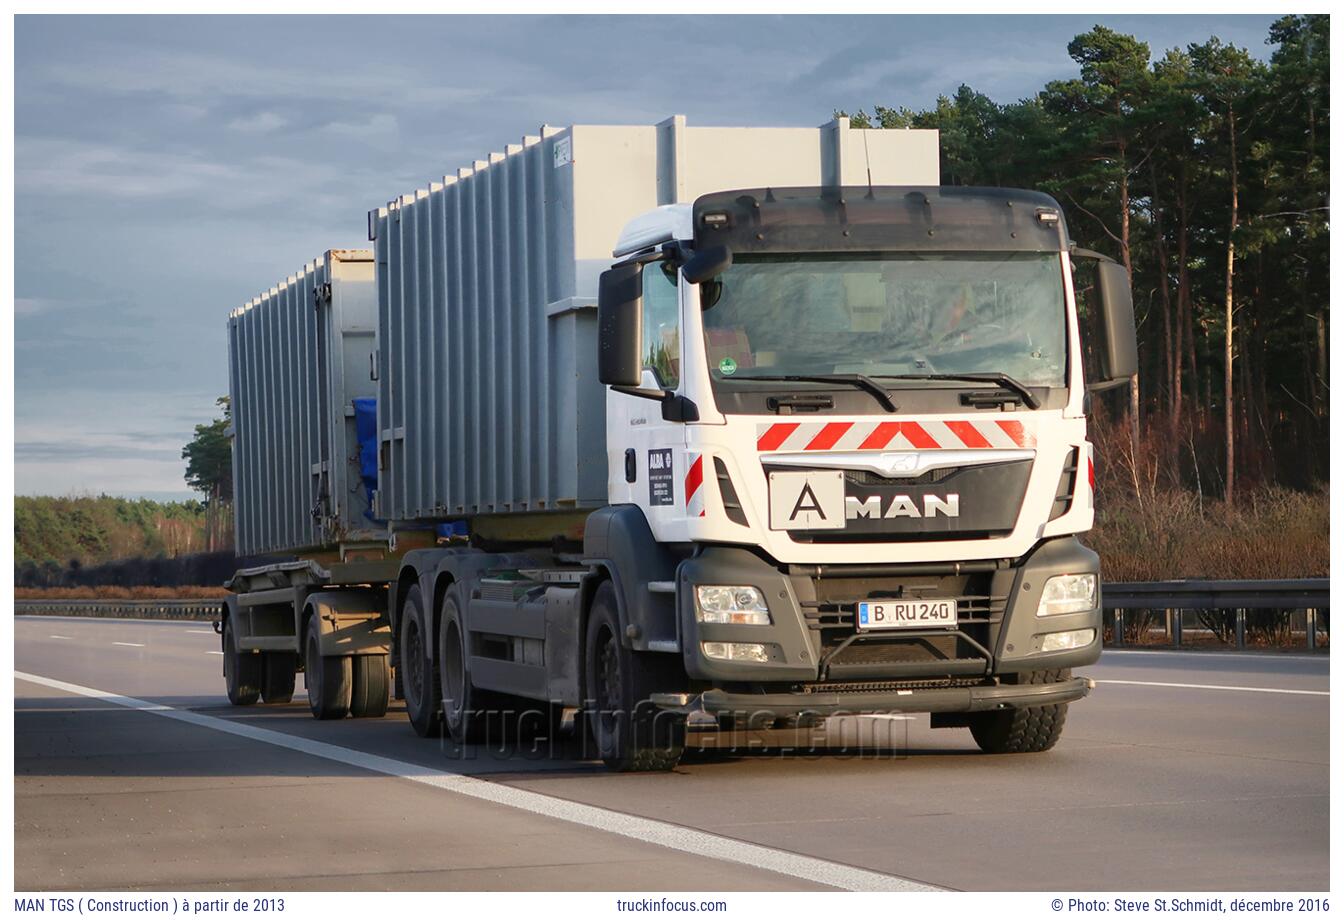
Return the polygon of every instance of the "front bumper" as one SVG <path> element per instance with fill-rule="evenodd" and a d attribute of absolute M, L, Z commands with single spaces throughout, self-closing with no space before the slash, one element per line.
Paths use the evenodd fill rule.
<path fill-rule="evenodd" d="M 1098 557 L 1072 536 L 1040 542 L 1029 555 L 1013 563 L 982 564 L 978 593 L 980 606 L 954 632 L 856 633 L 853 627 L 819 622 L 822 599 L 813 576 L 784 571 L 744 548 L 711 545 L 679 565 L 677 576 L 679 630 L 685 672 L 693 679 L 721 687 L 746 684 L 751 691 L 796 690 L 795 685 L 854 680 L 885 681 L 949 678 L 949 685 L 1033 671 L 1067 669 L 1095 663 L 1101 652 L 1101 609 L 1047 617 L 1036 616 L 1044 583 L 1054 574 L 1098 571 Z M 770 626 L 698 623 L 694 614 L 695 585 L 754 585 L 765 598 L 771 616 Z M 858 568 L 832 567 L 835 571 L 815 578 L 836 578 L 843 596 L 853 600 L 924 588 L 932 580 L 925 571 L 894 565 L 878 575 Z M 713 660 L 704 654 L 704 642 L 755 643 L 766 646 L 768 661 Z M 1043 651 L 1043 640 L 1049 633 L 1094 629 L 1092 642 L 1066 651 Z M 928 654 L 887 654 L 873 646 L 922 642 L 931 649 L 941 643 L 941 648 Z M 892 692 L 898 704 L 933 690 L 925 688 Z M 936 687 L 954 700 L 966 695 L 965 687 Z M 942 696 L 929 696 L 930 705 L 943 706 Z M 837 642 L 849 647 L 837 651 Z"/>
<path fill-rule="evenodd" d="M 1087 696 L 1093 685 L 1090 679 L 1074 678 L 1054 683 L 920 689 L 871 693 L 745 693 L 714 689 L 705 691 L 697 697 L 679 694 L 654 697 L 654 702 L 666 709 L 688 713 L 699 710 L 715 716 L 731 716 L 751 720 L 763 718 L 790 718 L 809 715 L 826 716 L 880 712 L 963 713 L 1034 707 L 1070 702 Z"/>

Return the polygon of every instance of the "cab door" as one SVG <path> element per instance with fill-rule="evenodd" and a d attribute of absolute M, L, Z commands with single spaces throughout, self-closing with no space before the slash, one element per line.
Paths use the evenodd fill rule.
<path fill-rule="evenodd" d="M 609 499 L 614 503 L 634 503 L 643 509 L 657 539 L 685 539 L 688 477 L 692 470 L 686 454 L 684 423 L 664 420 L 660 402 L 608 390 Z M 667 262 L 652 262 L 645 265 L 642 274 L 641 324 L 642 388 L 678 392 L 682 386 L 682 355 L 681 312 L 676 269 Z"/>

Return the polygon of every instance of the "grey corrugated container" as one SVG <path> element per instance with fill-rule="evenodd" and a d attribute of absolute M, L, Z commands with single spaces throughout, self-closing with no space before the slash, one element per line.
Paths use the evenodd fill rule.
<path fill-rule="evenodd" d="M 361 482 L 352 399 L 377 395 L 371 376 L 377 310 L 371 250 L 332 250 L 231 314 L 229 320 L 230 390 L 234 432 L 233 441 L 236 545 L 239 554 L 286 553 L 385 540 L 386 529 L 364 516 L 370 505 Z"/>
<path fill-rule="evenodd" d="M 597 277 L 612 261 L 612 249 L 627 220 L 661 204 L 686 203 L 707 192 L 772 185 L 938 185 L 938 133 L 930 130 L 856 130 L 843 117 L 819 128 L 689 128 L 681 115 L 655 125 L 549 128 L 368 215 L 378 263 L 379 463 L 378 514 L 396 521 L 422 521 L 461 516 L 590 508 L 606 503 L 605 395 L 597 380 Z"/>
<path fill-rule="evenodd" d="M 656 125 L 548 128 L 368 215 L 377 258 L 380 470 L 377 504 L 381 517 L 407 522 L 486 514 L 548 511 L 600 506 L 606 502 L 605 395 L 596 378 L 596 294 L 598 273 L 610 266 L 616 239 L 627 220 L 659 205 L 690 201 L 707 192 L 746 187 L 850 184 L 938 185 L 937 131 L 852 130 L 845 118 L 818 128 L 689 128 L 681 115 Z"/>

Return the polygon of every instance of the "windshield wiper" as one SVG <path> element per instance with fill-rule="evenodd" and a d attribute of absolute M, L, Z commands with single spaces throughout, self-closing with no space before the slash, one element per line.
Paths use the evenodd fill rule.
<path fill-rule="evenodd" d="M 883 379 L 920 380 L 941 380 L 995 383 L 1013 391 L 1021 396 L 1026 405 L 1033 410 L 1040 408 L 1040 402 L 1027 386 L 1008 374 L 1000 372 L 987 372 L 983 373 L 967 373 L 961 374 L 945 373 L 878 375 Z"/>
<path fill-rule="evenodd" d="M 844 374 L 797 375 L 751 375 L 733 379 L 746 380 L 791 381 L 832 383 L 847 384 L 866 391 L 873 395 L 888 412 L 897 412 L 899 408 L 892 399 L 889 392 L 872 378 L 862 374 L 850 373 Z"/>

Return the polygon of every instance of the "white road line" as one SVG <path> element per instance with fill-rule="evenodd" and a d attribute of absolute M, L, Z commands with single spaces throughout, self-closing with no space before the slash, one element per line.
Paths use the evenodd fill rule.
<path fill-rule="evenodd" d="M 205 654 L 214 655 L 221 655 L 225 654 L 219 650 L 210 650 L 205 652 Z"/>
<path fill-rule="evenodd" d="M 1171 657 L 1212 658 L 1239 658 L 1249 662 L 1257 662 L 1287 660 L 1292 661 L 1315 661 L 1328 664 L 1328 657 L 1323 653 L 1296 654 L 1273 652 L 1239 651 L 1230 650 L 1226 651 L 1213 650 L 1191 651 L 1176 649 L 1157 649 L 1105 648 L 1102 657 L 1145 655 Z"/>
<path fill-rule="evenodd" d="M 184 631 L 187 633 L 209 635 L 213 636 L 217 634 L 212 630 L 189 629 Z"/>
<path fill-rule="evenodd" d="M 135 643 L 115 641 L 111 644 L 119 646 L 136 647 L 144 647 L 144 643 Z"/>
<path fill-rule="evenodd" d="M 52 634 L 48 636 L 51 639 L 58 639 L 67 640 L 71 638 L 63 635 Z"/>
<path fill-rule="evenodd" d="M 1102 679 L 1094 679 L 1096 684 L 1108 684 L 1206 690 L 1234 691 L 1315 696 L 1330 696 L 1329 691 L 1303 690 L 1223 685 L 1214 685 L 1145 681 Z"/>
<path fill-rule="evenodd" d="M 496 783 L 313 740 L 17 671 L 13 672 L 16 679 L 245 738 L 462 795 L 653 844 L 697 856 L 735 863 L 845 890 L 862 891 L 936 891 L 941 889 L 921 882 L 737 840 L 665 822 L 557 798 Z"/>

